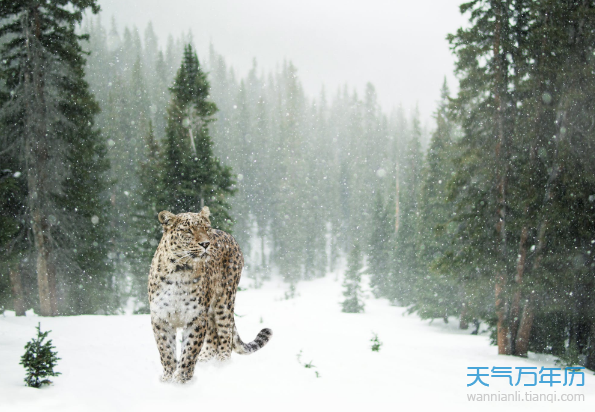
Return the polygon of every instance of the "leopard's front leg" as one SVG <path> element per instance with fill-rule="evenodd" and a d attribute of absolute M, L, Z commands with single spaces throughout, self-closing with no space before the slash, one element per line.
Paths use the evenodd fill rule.
<path fill-rule="evenodd" d="M 215 311 L 215 321 L 217 329 L 218 340 L 217 357 L 218 361 L 225 361 L 230 359 L 233 345 L 234 306 L 230 297 L 224 294 L 218 299 Z"/>
<path fill-rule="evenodd" d="M 175 353 L 176 344 L 175 340 L 176 334 L 176 329 L 171 326 L 168 322 L 157 318 L 151 318 L 154 335 L 158 348 L 164 372 L 161 378 L 162 381 L 167 381 L 171 380 L 176 370 L 177 363 Z"/>
<path fill-rule="evenodd" d="M 182 344 L 181 351 L 182 349 L 181 357 L 176 371 L 173 378 L 180 383 L 184 383 L 192 378 L 197 358 L 205 339 L 207 324 L 207 319 L 206 314 L 204 311 L 196 318 L 187 324 L 183 331 Z"/>

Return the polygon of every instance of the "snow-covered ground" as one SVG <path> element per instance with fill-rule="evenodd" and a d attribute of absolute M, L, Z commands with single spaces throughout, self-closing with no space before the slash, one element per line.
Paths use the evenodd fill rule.
<path fill-rule="evenodd" d="M 409 410 L 455 411 L 504 408 L 508 410 L 593 410 L 595 406 L 595 377 L 591 371 L 585 372 L 585 385 L 581 387 L 539 384 L 533 387 L 509 386 L 507 379 L 488 377 L 489 388 L 477 384 L 469 388 L 468 367 L 556 367 L 551 357 L 532 356 L 528 359 L 498 356 L 495 347 L 489 345 L 487 335 L 472 336 L 469 331 L 459 331 L 455 321 L 449 323 L 421 321 L 417 316 L 404 314 L 405 309 L 391 306 L 384 300 L 366 299 L 365 314 L 346 314 L 341 312 L 341 280 L 332 273 L 325 278 L 298 284 L 298 297 L 289 300 L 283 299 L 286 287 L 281 281 L 272 280 L 259 290 L 251 289 L 238 293 L 236 304 L 238 330 L 244 341 L 251 341 L 262 327 L 272 327 L 274 335 L 270 343 L 259 352 L 248 356 L 232 355 L 232 360 L 224 364 L 213 361 L 205 365 L 199 364 L 192 381 L 184 385 L 160 382 L 161 367 L 148 316 L 85 316 L 49 318 L 0 316 L 0 411 L 165 411 L 205 410 L 213 406 L 222 410 L 267 411 L 369 410 L 376 406 L 388 411 Z M 23 386 L 24 370 L 19 363 L 25 343 L 33 337 L 39 320 L 43 331 L 48 329 L 61 359 L 56 370 L 63 374 L 55 378 L 52 386 L 36 389 Z M 474 402 L 468 400 L 468 394 L 503 394 L 516 392 L 524 399 L 525 393 L 550 395 L 585 394 L 585 401 L 563 402 Z M 383 343 L 380 352 L 370 351 L 373 331 Z M 313 368 L 303 366 L 310 362 Z"/>

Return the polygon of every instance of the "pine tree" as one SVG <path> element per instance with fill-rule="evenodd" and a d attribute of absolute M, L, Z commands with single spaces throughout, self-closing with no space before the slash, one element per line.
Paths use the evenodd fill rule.
<path fill-rule="evenodd" d="M 420 266 L 419 276 L 414 280 L 416 293 L 415 301 L 410 310 L 416 312 L 423 318 L 444 318 L 461 313 L 464 318 L 462 324 L 464 328 L 468 313 L 462 313 L 462 305 L 461 300 L 463 291 L 460 285 L 461 281 L 457 276 L 447 270 L 443 272 L 437 271 L 435 267 L 438 259 L 446 252 L 450 240 L 445 228 L 451 217 L 452 211 L 452 205 L 447 202 L 447 184 L 451 180 L 454 167 L 454 151 L 453 146 L 455 129 L 449 107 L 449 91 L 445 79 L 441 92 L 441 100 L 435 115 L 436 121 L 436 129 L 431 139 L 422 176 L 420 193 L 418 229 L 415 241 L 418 252 L 417 258 Z"/>
<path fill-rule="evenodd" d="M 380 191 L 377 190 L 371 222 L 372 229 L 368 249 L 369 262 L 370 284 L 374 293 L 378 297 L 386 297 L 389 290 L 393 289 L 393 285 L 390 283 L 394 281 L 396 265 L 394 261 L 395 247 L 394 240 L 394 223 L 392 214 L 393 208 L 390 208 L 385 205 Z"/>
<path fill-rule="evenodd" d="M 421 190 L 421 174 L 423 166 L 423 155 L 421 149 L 421 128 L 417 109 L 412 116 L 410 136 L 407 142 L 398 167 L 399 179 L 399 190 L 398 197 L 399 213 L 397 218 L 399 223 L 395 236 L 395 268 L 393 278 L 390 283 L 391 287 L 388 294 L 389 299 L 407 306 L 415 301 L 414 293 L 416 280 L 421 274 L 418 255 L 418 245 L 416 241 L 419 223 L 419 198 Z"/>
<path fill-rule="evenodd" d="M 209 100 L 210 85 L 191 46 L 186 45 L 182 63 L 171 88 L 172 99 L 168 111 L 168 118 L 164 151 L 163 178 L 164 191 L 160 201 L 160 208 L 169 210 L 175 213 L 200 210 L 205 204 L 211 209 L 213 226 L 227 231 L 231 230 L 231 219 L 228 199 L 234 192 L 234 180 L 230 168 L 222 165 L 213 153 L 213 145 L 209 132 L 209 124 L 214 120 L 213 116 L 217 110 L 216 105 Z"/>
<path fill-rule="evenodd" d="M 105 306 L 105 299 L 111 292 L 111 283 L 105 262 L 107 237 L 108 207 L 104 194 L 108 184 L 104 175 L 110 164 L 105 160 L 106 150 L 102 137 L 93 127 L 93 120 L 99 109 L 84 78 L 84 59 L 80 42 L 87 36 L 75 34 L 75 26 L 82 21 L 83 12 L 89 8 L 96 14 L 100 9 L 95 0 L 52 1 L 3 1 L 0 11 L 0 38 L 7 40 L 2 47 L 0 73 L 10 97 L 3 99 L 0 116 L 5 132 L 2 137 L 2 149 L 20 164 L 27 181 L 26 208 L 22 208 L 18 220 L 31 223 L 20 226 L 19 230 L 31 232 L 34 246 L 39 297 L 40 313 L 47 316 L 62 313 L 94 312 L 99 304 Z M 97 294 L 89 294 L 92 288 Z"/>
<path fill-rule="evenodd" d="M 449 38 L 458 56 L 457 71 L 464 75 L 460 83 L 459 97 L 452 102 L 457 118 L 461 121 L 463 135 L 457 146 L 458 153 L 457 166 L 449 195 L 454 202 L 452 223 L 453 233 L 452 249 L 444 256 L 452 261 L 452 269 L 479 286 L 476 295 L 485 294 L 490 287 L 495 288 L 496 298 L 494 303 L 485 302 L 486 311 L 496 306 L 496 313 L 486 314 L 497 329 L 499 354 L 510 354 L 512 349 L 510 336 L 512 315 L 509 310 L 511 306 L 515 253 L 512 247 L 518 238 L 517 231 L 512 220 L 516 213 L 515 199 L 511 196 L 513 183 L 518 176 L 512 160 L 515 122 L 519 117 L 517 99 L 521 94 L 514 91 L 522 74 L 518 70 L 521 56 L 514 44 L 523 44 L 523 12 L 502 1 L 472 1 L 461 6 L 461 11 L 472 11 L 473 28 L 460 30 Z M 517 7 L 523 2 L 514 2 Z"/>
<path fill-rule="evenodd" d="M 61 374 L 60 372 L 55 372 L 54 368 L 60 358 L 57 357 L 57 352 L 53 351 L 52 340 L 45 341 L 46 337 L 52 331 L 40 332 L 40 322 L 36 328 L 37 332 L 37 337 L 28 342 L 25 346 L 25 353 L 21 358 L 20 364 L 24 366 L 27 371 L 27 375 L 24 381 L 30 387 L 40 388 L 43 385 L 48 385 L 52 383 L 47 377 L 57 376 Z"/>
<path fill-rule="evenodd" d="M 373 336 L 371 340 L 370 338 L 370 342 L 372 342 L 371 349 L 374 352 L 379 352 L 381 347 L 383 344 L 379 339 L 377 333 L 373 333 Z"/>
<path fill-rule="evenodd" d="M 356 243 L 349 252 L 348 265 L 343 284 L 344 290 L 343 294 L 345 299 L 342 303 L 342 311 L 348 313 L 360 313 L 364 311 L 364 304 L 362 300 L 361 278 L 362 260 L 360 248 Z"/>

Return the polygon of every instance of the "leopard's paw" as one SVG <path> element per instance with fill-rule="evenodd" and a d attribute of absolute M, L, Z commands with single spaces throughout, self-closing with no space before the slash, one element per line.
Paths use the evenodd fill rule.
<path fill-rule="evenodd" d="M 171 373 L 163 373 L 160 378 L 161 381 L 164 382 L 168 382 L 172 381 L 173 377 Z"/>
<path fill-rule="evenodd" d="M 178 383 L 183 384 L 189 381 L 192 377 L 193 376 L 187 376 L 189 375 L 183 372 L 182 372 L 178 369 L 173 375 L 173 381 L 177 382 Z"/>
<path fill-rule="evenodd" d="M 218 361 L 223 362 L 229 361 L 231 358 L 231 353 L 217 353 L 216 357 Z"/>

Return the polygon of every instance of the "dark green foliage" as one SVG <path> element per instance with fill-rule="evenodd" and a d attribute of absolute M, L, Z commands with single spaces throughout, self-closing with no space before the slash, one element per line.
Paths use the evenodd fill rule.
<path fill-rule="evenodd" d="M 305 362 L 304 367 L 308 369 L 313 368 L 315 368 L 315 365 L 313 365 L 313 361 L 308 362 L 310 363 L 306 363 Z"/>
<path fill-rule="evenodd" d="M 22 209 L 25 205 L 27 192 L 25 175 L 21 171 L 15 158 L 11 156 L 0 156 L 2 167 L 0 171 L 0 254 L 6 259 L 2 259 L 4 263 L 0 268 L 0 312 L 12 307 L 12 293 L 9 278 L 9 271 L 17 266 L 22 259 L 30 252 L 30 246 L 24 232 L 21 228 L 23 224 L 20 219 Z"/>
<path fill-rule="evenodd" d="M 441 93 L 441 100 L 435 116 L 437 127 L 430 142 L 422 175 L 416 239 L 417 257 L 420 267 L 419 274 L 415 280 L 415 300 L 410 308 L 411 312 L 416 312 L 423 318 L 445 318 L 459 313 L 464 293 L 460 280 L 450 272 L 450 268 L 444 268 L 444 271 L 436 270 L 448 248 L 450 241 L 447 225 L 451 219 L 452 206 L 447 199 L 447 184 L 452 178 L 454 171 L 454 158 L 455 129 L 449 109 L 449 91 L 445 80 Z"/>
<path fill-rule="evenodd" d="M 379 339 L 377 334 L 373 332 L 373 336 L 370 340 L 370 342 L 372 342 L 371 350 L 374 352 L 379 352 L 381 347 L 383 344 Z"/>
<path fill-rule="evenodd" d="M 27 371 L 27 375 L 24 381 L 30 387 L 40 388 L 43 385 L 48 385 L 53 382 L 46 378 L 62 374 L 53 370 L 60 358 L 57 357 L 57 352 L 52 349 L 56 349 L 52 344 L 52 340 L 45 341 L 46 337 L 51 331 L 41 332 L 39 323 L 36 328 L 37 332 L 37 336 L 30 341 L 25 346 L 25 353 L 21 358 L 20 364 L 24 366 Z"/>
<path fill-rule="evenodd" d="M 512 261 L 506 260 L 510 255 L 510 248 L 500 249 L 501 244 L 510 245 L 513 237 L 509 230 L 505 232 L 506 239 L 502 244 L 496 229 L 498 219 L 497 210 L 510 206 L 510 201 L 502 205 L 498 202 L 499 195 L 498 190 L 499 178 L 510 178 L 508 164 L 510 154 L 508 146 L 500 151 L 500 159 L 496 154 L 499 132 L 496 116 L 501 114 L 503 135 L 510 136 L 514 117 L 510 103 L 511 95 L 505 90 L 500 92 L 503 86 L 495 82 L 498 59 L 492 58 L 495 9 L 489 7 L 480 12 L 484 2 L 470 2 L 460 7 L 462 11 L 477 7 L 477 12 L 472 14 L 473 27 L 467 30 L 459 29 L 456 35 L 449 36 L 458 57 L 457 72 L 465 74 L 460 83 L 459 97 L 452 102 L 453 115 L 460 121 L 464 134 L 457 144 L 454 162 L 454 173 L 449 183 L 449 200 L 453 202 L 451 219 L 445 226 L 453 246 L 443 254 L 444 270 L 450 270 L 460 279 L 480 279 L 476 285 L 483 289 L 493 289 L 497 272 L 510 273 Z M 496 106 L 495 98 L 496 89 L 500 94 L 500 99 L 508 112 L 503 114 Z M 510 54 L 511 45 L 507 38 L 502 43 L 502 55 Z M 478 56 L 488 60 L 489 64 L 479 65 Z M 508 61 L 504 61 L 501 71 L 507 74 Z M 505 36 L 511 34 L 510 27 L 504 24 Z M 511 81 L 506 75 L 501 81 L 506 83 Z"/>
<path fill-rule="evenodd" d="M 10 241 L 14 239 L 19 232 L 19 227 L 20 223 L 17 218 L 19 211 L 25 201 L 26 193 L 25 177 L 16 165 L 15 159 L 7 158 L 3 159 L 3 170 L 0 171 L 0 245 L 9 245 Z"/>
<path fill-rule="evenodd" d="M 342 311 L 348 313 L 360 313 L 364 311 L 364 304 L 362 300 L 361 278 L 362 262 L 361 249 L 356 243 L 352 248 L 349 254 L 347 263 L 348 267 L 346 271 L 343 284 L 344 290 L 343 294 L 345 299 L 342 303 Z"/>

